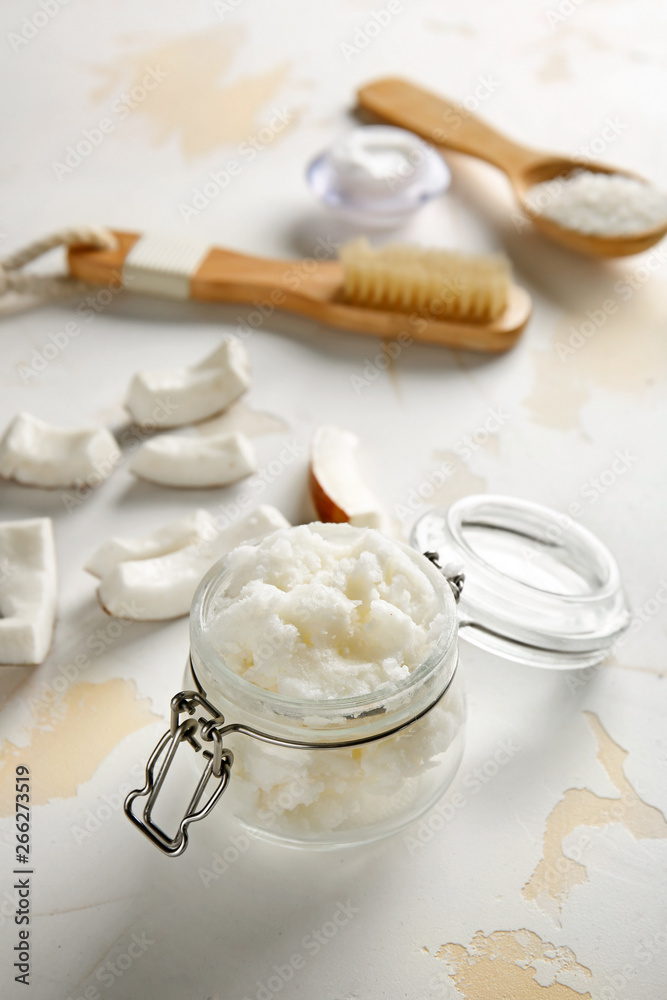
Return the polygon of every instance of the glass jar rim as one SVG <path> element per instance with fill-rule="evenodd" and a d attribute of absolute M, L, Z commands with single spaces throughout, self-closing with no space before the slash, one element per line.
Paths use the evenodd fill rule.
<path fill-rule="evenodd" d="M 556 598 L 560 602 L 581 605 L 588 603 L 599 603 L 617 592 L 621 584 L 618 566 L 607 548 L 591 531 L 571 518 L 547 507 L 526 500 L 491 494 L 478 494 L 464 497 L 452 504 L 447 511 L 447 524 L 452 536 L 465 554 L 467 568 L 473 563 L 503 586 L 512 585 L 517 590 L 532 594 L 537 591 Z M 514 576 L 509 577 L 490 562 L 469 542 L 463 529 L 475 523 L 471 518 L 482 515 L 488 510 L 497 515 L 510 501 L 512 512 L 538 515 L 546 534 L 552 525 L 562 534 L 566 532 L 586 546 L 586 554 L 590 561 L 590 568 L 596 570 L 600 579 L 599 585 L 588 593 L 568 594 L 542 587 L 533 582 L 527 583 Z M 546 524 L 547 518 L 552 523 Z"/>
<path fill-rule="evenodd" d="M 455 599 L 447 579 L 431 561 L 408 544 L 385 537 L 387 541 L 408 555 L 429 580 L 440 605 L 438 612 L 444 613 L 444 627 L 423 661 L 408 676 L 397 682 L 390 682 L 366 694 L 326 699 L 298 699 L 287 697 L 254 684 L 232 670 L 210 640 L 207 631 L 207 613 L 217 590 L 216 585 L 223 581 L 228 556 L 224 557 L 211 567 L 198 586 L 190 611 L 190 637 L 192 654 L 204 664 L 213 681 L 219 684 L 230 701 L 234 702 L 233 691 L 262 710 L 271 709 L 284 718 L 326 719 L 327 716 L 348 713 L 352 719 L 377 713 L 383 703 L 401 701 L 411 689 L 417 690 L 433 675 L 456 641 L 458 624 Z M 359 526 L 311 522 L 308 527 L 325 533 L 331 529 L 339 530 L 343 527 L 361 533 L 372 529 Z M 453 658 L 447 675 L 442 682 L 443 688 L 448 684 L 456 667 L 456 658 Z M 262 539 L 241 543 L 245 545 L 258 545 Z"/>

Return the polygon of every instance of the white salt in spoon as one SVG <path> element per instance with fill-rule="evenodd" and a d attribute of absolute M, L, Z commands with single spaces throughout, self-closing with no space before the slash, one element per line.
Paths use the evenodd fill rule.
<path fill-rule="evenodd" d="M 661 240 L 667 231 L 667 218 L 658 224 L 629 233 L 618 235 L 601 235 L 566 227 L 540 213 L 531 202 L 530 191 L 536 185 L 557 178 L 562 178 L 584 169 L 592 173 L 615 175 L 649 184 L 645 179 L 626 171 L 591 162 L 583 163 L 572 158 L 539 152 L 517 144 L 458 106 L 407 81 L 395 78 L 385 78 L 364 86 L 358 92 L 358 102 L 361 107 L 388 122 L 414 132 L 434 145 L 475 156 L 501 169 L 507 174 L 523 211 L 546 236 L 572 250 L 592 256 L 617 257 L 639 253 L 646 250 Z"/>

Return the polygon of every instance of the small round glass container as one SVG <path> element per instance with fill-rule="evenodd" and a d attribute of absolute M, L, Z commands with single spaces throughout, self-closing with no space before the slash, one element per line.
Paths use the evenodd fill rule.
<path fill-rule="evenodd" d="M 449 168 L 434 148 L 409 131 L 386 125 L 359 126 L 342 137 L 309 164 L 306 173 L 308 183 L 315 196 L 329 208 L 352 220 L 369 226 L 386 227 L 399 225 L 426 203 L 446 190 L 451 178 Z"/>

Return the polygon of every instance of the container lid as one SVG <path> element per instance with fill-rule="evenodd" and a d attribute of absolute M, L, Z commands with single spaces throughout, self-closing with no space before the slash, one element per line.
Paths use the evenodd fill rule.
<path fill-rule="evenodd" d="M 444 192 L 450 184 L 451 175 L 448 167 L 436 150 L 413 133 L 393 126 L 381 125 L 362 125 L 342 136 L 308 165 L 306 177 L 312 191 L 326 206 L 357 222 L 373 227 L 393 227 L 402 223 L 428 201 Z"/>
<path fill-rule="evenodd" d="M 630 615 L 615 559 L 598 538 L 567 515 L 537 504 L 500 495 L 473 495 L 460 500 L 451 507 L 431 510 L 417 521 L 411 535 L 411 544 L 423 553 L 436 553 L 439 564 L 448 577 L 465 574 L 459 601 L 460 637 L 496 655 L 535 666 L 573 670 L 601 662 L 628 626 Z"/>

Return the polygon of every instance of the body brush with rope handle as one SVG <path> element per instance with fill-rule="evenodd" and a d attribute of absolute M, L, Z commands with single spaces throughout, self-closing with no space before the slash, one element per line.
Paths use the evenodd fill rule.
<path fill-rule="evenodd" d="M 135 292 L 180 300 L 252 304 L 263 299 L 279 310 L 296 313 L 330 326 L 387 339 L 408 332 L 415 341 L 483 352 L 501 352 L 514 345 L 530 316 L 532 303 L 527 292 L 512 282 L 510 262 L 502 255 L 469 255 L 397 244 L 374 250 L 363 237 L 341 246 L 338 260 L 281 260 L 253 257 L 172 236 L 134 234 L 91 227 L 67 229 L 0 261 L 0 290 L 44 294 L 48 282 L 65 291 L 73 278 L 94 285 L 122 284 Z M 23 266 L 59 244 L 68 247 L 69 277 L 56 278 L 23 272 Z"/>

